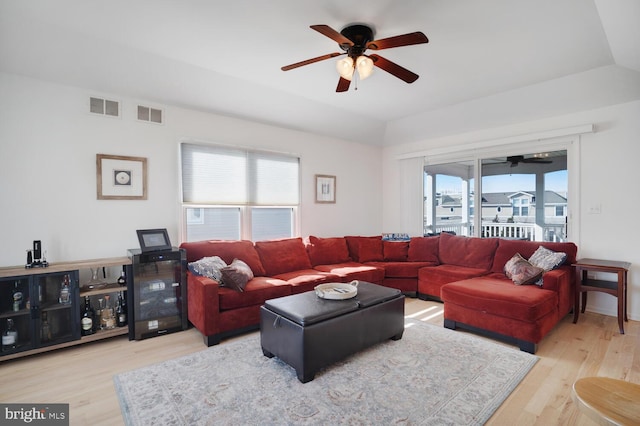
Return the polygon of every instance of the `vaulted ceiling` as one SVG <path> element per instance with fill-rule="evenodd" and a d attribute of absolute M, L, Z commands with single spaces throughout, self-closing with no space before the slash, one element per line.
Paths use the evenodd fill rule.
<path fill-rule="evenodd" d="M 200 0 L 111 0 L 105 3 L 80 0 L 1 0 L 0 5 L 0 70 L 96 91 L 203 110 L 374 145 L 390 145 L 479 128 L 531 120 L 640 99 L 640 3 L 636 0 L 317 0 L 237 0 L 224 2 Z M 376 53 L 421 75 L 415 83 L 408 84 L 377 68 L 372 76 L 345 93 L 335 93 L 338 78 L 334 58 L 283 73 L 280 66 L 340 50 L 335 42 L 308 27 L 324 23 L 339 31 L 355 21 L 374 27 L 376 39 L 417 31 L 425 32 L 430 43 L 384 50 Z"/>

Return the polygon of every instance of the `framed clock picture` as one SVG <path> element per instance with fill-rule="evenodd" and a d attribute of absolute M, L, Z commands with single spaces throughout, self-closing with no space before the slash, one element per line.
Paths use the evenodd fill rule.
<path fill-rule="evenodd" d="M 118 156 L 102 154 L 97 154 L 96 159 L 97 199 L 106 200 L 147 200 L 147 159 L 143 157 L 138 157 Z"/>

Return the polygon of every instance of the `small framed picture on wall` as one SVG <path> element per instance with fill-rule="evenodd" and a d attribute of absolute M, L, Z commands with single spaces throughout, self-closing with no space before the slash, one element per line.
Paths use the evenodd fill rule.
<path fill-rule="evenodd" d="M 143 157 L 115 156 L 115 155 L 96 154 L 96 163 L 97 199 L 102 200 L 147 200 L 147 159 Z"/>
<path fill-rule="evenodd" d="M 315 175 L 316 199 L 316 203 L 336 203 L 336 176 L 326 175 Z"/>

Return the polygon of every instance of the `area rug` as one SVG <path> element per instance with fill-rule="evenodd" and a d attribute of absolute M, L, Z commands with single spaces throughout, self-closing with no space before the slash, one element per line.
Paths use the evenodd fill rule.
<path fill-rule="evenodd" d="M 536 363 L 537 357 L 510 347 L 506 347 L 463 332 L 450 330 L 408 319 L 402 340 L 384 342 L 352 356 L 317 373 L 314 380 L 305 384 L 300 383 L 293 369 L 278 359 L 263 356 L 258 332 L 186 356 L 117 375 L 114 381 L 126 425 L 437 425 L 479 425 L 485 423 Z"/>

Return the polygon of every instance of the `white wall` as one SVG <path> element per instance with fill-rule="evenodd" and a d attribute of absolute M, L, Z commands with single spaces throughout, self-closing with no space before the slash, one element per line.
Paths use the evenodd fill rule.
<path fill-rule="evenodd" d="M 33 239 L 40 239 L 50 262 L 126 255 L 127 248 L 138 247 L 135 229 L 168 228 L 173 245 L 179 244 L 179 142 L 185 138 L 293 153 L 301 156 L 301 235 L 332 236 L 350 234 L 380 234 L 382 225 L 381 165 L 381 148 L 349 142 L 172 106 L 160 105 L 74 87 L 63 86 L 0 72 L 0 266 L 20 265 L 26 261 L 26 250 L 31 248 Z M 148 157 L 148 199 L 139 201 L 119 200 L 97 200 L 96 193 L 96 153 Z M 337 175 L 337 204 L 314 204 L 314 174 Z M 88 98 L 91 94 L 122 101 L 122 117 L 116 119 L 88 113 Z M 166 124 L 160 125 L 138 122 L 134 116 L 137 102 L 165 109 Z"/>
<path fill-rule="evenodd" d="M 629 317 L 640 321 L 640 250 L 637 245 L 640 240 L 640 191 L 637 186 L 640 179 L 640 100 L 604 108 L 542 120 L 497 128 L 487 129 L 385 148 L 383 155 L 383 185 L 384 194 L 383 217 L 383 230 L 404 228 L 402 207 L 398 207 L 403 195 L 398 189 L 403 179 L 399 157 L 444 147 L 459 146 L 462 151 L 465 144 L 494 140 L 550 130 L 590 124 L 595 124 L 595 132 L 581 135 L 579 145 L 579 210 L 576 216 L 578 256 L 627 261 L 632 264 L 629 276 L 628 301 Z M 615 298 L 606 294 L 589 292 L 587 310 L 616 315 L 617 306 Z M 589 208 L 596 205 L 601 206 L 601 214 L 588 214 Z M 423 177 L 415 175 L 415 179 L 420 181 Z M 602 275 L 603 280 L 613 278 Z"/>

